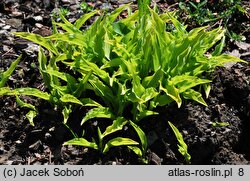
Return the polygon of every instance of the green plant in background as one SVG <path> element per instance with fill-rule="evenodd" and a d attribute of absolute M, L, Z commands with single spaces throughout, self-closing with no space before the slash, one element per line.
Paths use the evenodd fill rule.
<path fill-rule="evenodd" d="M 143 162 L 147 163 L 146 154 L 148 146 L 146 133 L 139 126 L 141 120 L 145 119 L 152 115 L 158 114 L 155 109 L 160 106 L 165 106 L 175 102 L 179 108 L 185 99 L 190 99 L 206 106 L 206 103 L 202 96 L 203 90 L 208 98 L 210 89 L 209 80 L 205 77 L 206 73 L 213 71 L 215 67 L 222 66 L 228 62 L 245 62 L 235 57 L 221 53 L 224 42 L 224 30 L 220 27 L 210 31 L 205 27 L 196 28 L 188 32 L 185 27 L 174 17 L 174 13 L 170 12 L 159 14 L 149 8 L 150 0 L 139 0 L 139 10 L 132 13 L 129 5 L 122 6 L 107 14 L 101 14 L 93 24 L 84 30 L 80 30 L 87 20 L 100 12 L 94 11 L 85 14 L 72 24 L 60 13 L 61 23 L 53 22 L 54 35 L 46 37 L 30 33 L 18 32 L 14 34 L 38 44 L 49 51 L 49 56 L 44 55 L 46 51 L 40 48 L 38 56 L 39 69 L 47 88 L 46 93 L 34 88 L 19 88 L 12 90 L 7 87 L 0 88 L 0 95 L 25 95 L 38 97 L 48 101 L 60 110 L 64 118 L 63 122 L 67 127 L 67 121 L 72 112 L 77 109 L 89 108 L 81 123 L 84 129 L 86 122 L 94 119 L 99 121 L 112 120 L 112 124 L 104 128 L 97 127 L 98 139 L 93 135 L 82 135 L 82 138 L 73 133 L 75 138 L 64 144 L 79 145 L 99 150 L 103 154 L 113 147 L 118 146 L 125 146 L 138 155 Z M 137 136 L 136 140 L 123 136 L 112 137 L 112 135 L 120 135 L 123 131 L 125 125 L 129 126 Z M 180 148 L 184 152 L 187 148 L 177 131 L 172 127 L 180 144 Z M 118 20 L 118 16 L 126 9 L 130 12 L 128 17 Z M 32 105 L 28 105 L 17 98 L 18 103 L 25 107 L 29 107 L 32 111 L 36 111 Z M 173 30 L 166 32 L 166 23 L 174 26 Z M 221 40 L 212 53 L 208 51 Z M 59 32 L 58 28 L 62 28 L 65 32 Z M 189 158 L 186 151 L 184 157 Z M 33 119 L 29 118 L 32 125 Z M 92 136 L 91 141 L 87 139 Z"/>
<path fill-rule="evenodd" d="M 245 9 L 241 0 L 228 0 L 214 3 L 206 0 L 201 0 L 200 2 L 186 1 L 180 1 L 178 4 L 181 11 L 178 12 L 179 16 L 185 18 L 186 18 L 189 23 L 190 24 L 194 26 L 201 26 L 209 24 L 220 21 L 223 26 L 227 30 L 226 34 L 230 39 L 237 40 L 245 40 L 245 38 L 242 34 L 246 31 L 250 30 L 249 29 L 248 27 L 243 27 L 241 23 L 241 20 L 245 18 L 249 18 L 250 15 L 246 8 Z M 234 24 L 233 30 L 232 28 L 232 24 Z M 236 28 L 240 27 L 240 29 Z M 240 30 L 241 32 L 238 31 Z"/>
<path fill-rule="evenodd" d="M 70 11 L 66 8 L 61 7 L 59 10 L 52 12 L 51 16 L 54 20 L 59 21 L 61 20 L 60 15 L 65 16 L 63 17 L 67 17 L 70 13 Z"/>
<path fill-rule="evenodd" d="M 85 13 L 87 13 L 93 11 L 93 7 L 90 6 L 90 4 L 89 6 L 87 2 L 82 2 L 80 5 L 81 10 Z"/>

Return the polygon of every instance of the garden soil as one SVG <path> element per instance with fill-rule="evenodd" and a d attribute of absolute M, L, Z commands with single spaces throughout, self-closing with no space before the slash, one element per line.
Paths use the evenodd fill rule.
<path fill-rule="evenodd" d="M 250 164 L 250 77 L 250 64 L 240 64 L 228 64 L 224 67 L 217 68 L 210 76 L 212 81 L 210 95 L 206 100 L 208 107 L 185 100 L 180 109 L 174 103 L 158 110 L 160 114 L 141 121 L 138 125 L 146 132 L 149 142 L 149 148 L 147 155 L 150 164 L 187 164 L 182 156 L 178 151 L 177 140 L 168 124 L 169 120 L 180 130 L 187 145 L 191 157 L 191 164 L 218 164 Z M 72 138 L 70 131 L 60 121 L 63 117 L 47 103 L 41 100 L 28 97 L 21 97 L 26 101 L 38 107 L 40 115 L 34 120 L 36 126 L 32 127 L 25 118 L 27 110 L 18 106 L 14 97 L 5 96 L 0 98 L 0 164 L 9 165 L 32 165 L 65 164 L 73 165 L 84 164 L 99 164 L 104 165 L 108 164 L 125 165 L 143 164 L 134 153 L 122 147 L 110 149 L 106 155 L 100 155 L 98 151 L 76 146 L 63 146 L 64 142 Z M 45 91 L 37 66 L 37 46 L 30 42 L 14 37 L 11 33 L 17 31 L 33 32 L 45 36 L 51 35 L 51 26 L 50 15 L 62 7 L 70 9 L 70 21 L 74 21 L 79 17 L 80 1 L 47 1 L 37 0 L 33 1 L 25 0 L 6 0 L 0 2 L 0 71 L 6 70 L 19 54 L 23 54 L 22 60 L 8 82 L 9 87 L 35 87 Z M 250 58 L 250 48 L 248 43 L 237 43 L 227 46 L 228 53 L 235 54 L 249 62 Z M 75 112 L 69 121 L 71 129 L 80 134 L 83 128 L 79 127 L 81 118 L 87 111 L 82 109 Z M 102 1 L 88 2 L 95 8 L 107 8 L 111 10 L 122 4 L 132 1 L 110 1 Z M 91 135 L 98 126 L 107 126 L 100 121 L 91 121 L 86 125 Z M 123 134 L 138 139 L 133 131 L 129 127 L 123 130 Z M 160 8 L 167 8 L 169 4 L 164 1 L 158 1 Z M 220 125 L 224 122 L 228 125 Z"/>

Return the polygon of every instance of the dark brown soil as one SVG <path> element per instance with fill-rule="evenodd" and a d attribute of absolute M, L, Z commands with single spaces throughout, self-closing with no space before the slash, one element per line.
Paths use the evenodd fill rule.
<path fill-rule="evenodd" d="M 250 66 L 246 64 L 233 64 L 235 65 L 218 68 L 210 77 L 213 81 L 210 95 L 207 101 L 208 107 L 186 101 L 179 110 L 174 104 L 160 109 L 160 114 L 140 122 L 140 126 L 148 136 L 149 148 L 147 155 L 150 164 L 186 164 L 182 155 L 178 152 L 177 141 L 167 121 L 171 121 L 181 132 L 188 147 L 188 151 L 192 157 L 191 164 L 250 164 L 250 76 Z M 35 120 L 35 127 L 31 126 L 25 118 L 26 110 L 18 106 L 14 97 L 0 97 L 0 164 L 30 164 L 34 165 L 47 164 L 120 164 L 125 165 L 142 164 L 134 153 L 123 147 L 111 149 L 107 154 L 101 155 L 96 151 L 82 147 L 72 146 L 62 146 L 63 142 L 73 137 L 70 131 L 61 124 L 61 115 L 46 102 L 28 97 L 23 97 L 26 101 L 31 102 L 38 107 L 40 114 Z M 35 32 L 44 36 L 51 34 L 50 13 L 60 6 L 69 8 L 72 12 L 69 16 L 73 22 L 77 18 L 79 9 L 79 2 L 71 3 L 64 1 L 52 1 L 6 0 L 0 2 L 0 71 L 6 70 L 14 59 L 20 54 L 24 54 L 22 61 L 8 82 L 9 87 L 35 87 L 44 89 L 36 64 L 36 46 L 29 42 L 13 37 L 10 32 L 19 31 Z M 81 117 L 85 112 L 79 109 L 69 121 L 71 128 L 75 131 L 80 133 L 82 128 L 78 127 Z M 104 3 L 107 1 L 98 1 L 90 4 L 96 8 L 107 8 L 111 9 L 118 6 L 118 2 Z M 243 53 L 241 58 L 249 62 L 249 49 L 241 49 L 235 45 L 228 48 L 232 50 L 236 48 L 239 54 Z M 212 126 L 216 122 L 227 122 L 230 126 Z M 96 130 L 96 125 L 90 122 L 87 126 L 90 131 Z M 129 127 L 124 133 L 133 137 L 133 133 Z M 163 1 L 159 3 L 162 8 L 167 7 L 167 3 Z M 130 1 L 119 1 L 119 5 Z"/>

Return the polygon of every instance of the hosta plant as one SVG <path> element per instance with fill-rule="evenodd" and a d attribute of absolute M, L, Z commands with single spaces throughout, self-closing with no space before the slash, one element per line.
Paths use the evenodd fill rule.
<path fill-rule="evenodd" d="M 64 144 L 79 145 L 99 150 L 101 154 L 106 152 L 113 146 L 126 146 L 145 161 L 148 146 L 146 133 L 138 126 L 142 119 L 149 119 L 149 116 L 157 114 L 156 108 L 175 102 L 179 108 L 185 99 L 190 99 L 206 106 L 206 103 L 202 96 L 203 90 L 208 98 L 210 87 L 208 83 L 212 82 L 205 76 L 218 66 L 222 66 L 228 62 L 244 62 L 239 59 L 230 55 L 222 54 L 224 31 L 221 27 L 211 30 L 206 27 L 196 28 L 188 32 L 182 24 L 174 17 L 174 13 L 170 12 L 159 14 L 148 7 L 150 0 L 139 0 L 138 5 L 138 10 L 132 13 L 129 5 L 122 6 L 110 13 L 105 13 L 94 11 L 85 14 L 73 24 L 61 15 L 62 22 L 53 22 L 54 35 L 46 37 L 30 33 L 20 32 L 14 34 L 41 45 L 38 56 L 39 68 L 47 88 L 46 93 L 34 88 L 20 88 L 12 90 L 6 87 L 0 88 L 0 95 L 26 95 L 39 97 L 48 101 L 61 110 L 66 124 L 71 112 L 76 108 L 89 107 L 88 111 L 82 119 L 81 124 L 83 128 L 88 121 L 93 119 L 103 121 L 109 119 L 114 122 L 104 129 L 97 126 L 98 137 L 89 135 L 77 136 Z M 133 129 L 134 133 L 138 135 L 136 140 L 126 137 L 118 136 L 112 138 L 112 135 L 118 135 L 123 132 L 125 125 Z M 86 29 L 81 29 L 88 19 L 97 14 L 101 15 Z M 119 19 L 119 14 L 127 9 L 129 15 L 123 19 Z M 172 31 L 166 31 L 166 24 L 173 26 Z M 87 137 L 93 137 L 89 141 Z M 48 50 L 48 56 L 45 55 Z"/>

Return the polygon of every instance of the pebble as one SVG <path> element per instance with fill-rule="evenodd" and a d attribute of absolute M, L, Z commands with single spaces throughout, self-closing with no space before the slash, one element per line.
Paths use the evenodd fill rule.
<path fill-rule="evenodd" d="M 69 0 L 60 0 L 64 3 L 71 3 L 71 1 Z"/>
<path fill-rule="evenodd" d="M 19 140 L 18 140 L 14 142 L 16 142 L 16 144 L 20 144 L 23 143 Z"/>
<path fill-rule="evenodd" d="M 182 131 L 184 135 L 188 135 L 188 131 L 184 130 Z"/>
<path fill-rule="evenodd" d="M 3 51 L 6 52 L 10 51 L 10 50 L 9 46 L 3 45 Z"/>
<path fill-rule="evenodd" d="M 43 26 L 43 25 L 39 23 L 35 23 L 35 26 L 38 28 L 42 28 Z"/>
<path fill-rule="evenodd" d="M 43 21 L 43 17 L 41 16 L 35 16 L 32 18 L 36 21 Z"/>
<path fill-rule="evenodd" d="M 34 154 L 36 158 L 41 159 L 42 158 L 41 154 L 37 153 Z"/>
<path fill-rule="evenodd" d="M 0 147 L 0 154 L 3 154 L 4 152 L 4 148 L 2 147 Z"/>
<path fill-rule="evenodd" d="M 4 30 L 8 30 L 12 27 L 10 25 L 6 25 L 2 28 Z"/>
<path fill-rule="evenodd" d="M 4 23 L 0 23 L 0 28 L 4 27 L 6 25 Z"/>
<path fill-rule="evenodd" d="M 100 9 L 105 10 L 112 10 L 113 8 L 113 6 L 109 3 L 102 3 L 101 7 L 100 8 Z"/>
<path fill-rule="evenodd" d="M 45 139 L 48 139 L 52 137 L 53 136 L 49 133 L 46 133 L 45 135 Z"/>
<path fill-rule="evenodd" d="M 13 161 L 9 160 L 7 162 L 6 160 L 6 165 L 12 165 Z"/>

